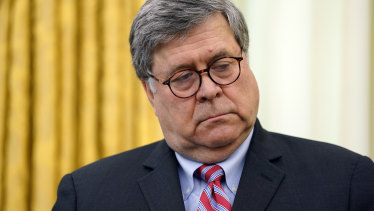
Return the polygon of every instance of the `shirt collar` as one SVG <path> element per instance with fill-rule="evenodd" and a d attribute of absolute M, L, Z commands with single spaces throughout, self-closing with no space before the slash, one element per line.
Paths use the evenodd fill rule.
<path fill-rule="evenodd" d="M 178 171 L 180 178 L 181 188 L 183 192 L 183 198 L 187 198 L 193 189 L 194 185 L 194 180 L 193 182 L 194 174 L 195 170 L 201 166 L 202 164 L 196 161 L 187 158 L 183 156 L 176 152 L 175 151 L 176 157 L 180 165 L 179 169 L 178 167 Z"/>
<path fill-rule="evenodd" d="M 226 183 L 229 189 L 235 194 L 237 190 L 242 172 L 244 165 L 245 159 L 250 143 L 253 133 L 253 128 L 251 132 L 249 135 L 246 139 L 236 151 L 230 155 L 227 159 L 217 164 L 221 166 L 223 169 L 225 173 Z"/>
<path fill-rule="evenodd" d="M 245 156 L 248 150 L 251 140 L 253 133 L 253 128 L 251 132 L 243 143 L 225 160 L 216 164 L 220 165 L 222 167 L 225 173 L 226 183 L 231 192 L 236 193 L 239 183 L 245 160 Z M 179 172 L 181 187 L 183 191 L 183 196 L 187 198 L 194 187 L 194 183 L 193 179 L 195 170 L 200 167 L 202 163 L 192 160 L 183 156 L 176 152 L 175 153 L 178 161 L 180 165 Z"/>

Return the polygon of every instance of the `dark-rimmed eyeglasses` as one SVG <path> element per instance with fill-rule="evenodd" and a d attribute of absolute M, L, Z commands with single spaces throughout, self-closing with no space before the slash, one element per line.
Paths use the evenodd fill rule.
<path fill-rule="evenodd" d="M 163 82 L 150 73 L 150 76 L 154 79 L 164 85 L 168 85 L 171 91 L 176 97 L 183 98 L 187 98 L 192 96 L 196 94 L 201 86 L 202 80 L 202 73 L 206 72 L 211 80 L 216 84 L 222 86 L 230 85 L 236 81 L 239 77 L 241 72 L 240 63 L 243 59 L 243 57 L 222 57 L 210 63 L 207 68 L 202 70 L 186 69 L 180 70 L 174 73 L 170 78 Z"/>

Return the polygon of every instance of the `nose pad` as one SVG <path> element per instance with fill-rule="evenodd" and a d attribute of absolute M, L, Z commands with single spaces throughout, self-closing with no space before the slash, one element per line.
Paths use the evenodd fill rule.
<path fill-rule="evenodd" d="M 201 80 L 202 80 L 200 89 L 198 91 L 196 94 L 196 96 L 199 101 L 204 100 L 209 100 L 213 99 L 221 93 L 222 93 L 222 90 L 220 86 L 213 81 L 211 79 L 207 73 L 203 73 L 202 75 L 201 73 Z"/>

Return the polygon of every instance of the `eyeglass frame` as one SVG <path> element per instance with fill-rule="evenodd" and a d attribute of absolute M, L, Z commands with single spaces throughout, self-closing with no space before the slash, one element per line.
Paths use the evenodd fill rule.
<path fill-rule="evenodd" d="M 151 73 L 149 73 L 149 76 L 154 79 L 160 83 L 164 85 L 168 85 L 169 88 L 173 95 L 179 98 L 188 98 L 194 96 L 199 90 L 201 86 L 202 82 L 202 73 L 206 72 L 209 78 L 216 84 L 220 86 L 226 86 L 232 84 L 237 81 L 241 74 L 241 67 L 240 63 L 243 59 L 243 57 L 222 57 L 218 58 L 208 64 L 207 68 L 201 70 L 189 69 L 183 69 L 175 72 L 166 80 L 162 82 L 161 80 L 156 77 Z M 196 72 L 199 76 L 199 85 L 197 90 L 192 94 L 186 97 L 183 97 L 176 95 L 170 85 L 170 80 L 178 73 L 184 71 L 188 71 L 186 70 Z M 226 58 L 231 58 L 236 60 L 239 66 L 239 73 L 235 80 L 227 84 L 221 84 L 215 81 L 210 74 L 210 69 L 213 64 L 217 61 Z"/>

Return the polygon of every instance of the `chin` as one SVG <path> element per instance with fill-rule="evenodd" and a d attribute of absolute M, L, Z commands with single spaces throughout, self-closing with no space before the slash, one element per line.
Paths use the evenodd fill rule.
<path fill-rule="evenodd" d="M 218 163 L 223 161 L 227 159 L 232 153 L 232 152 L 226 149 L 227 150 L 216 151 L 212 151 L 206 152 L 201 154 L 194 158 L 199 161 L 206 164 Z"/>
<path fill-rule="evenodd" d="M 228 138 L 218 137 L 220 138 L 210 139 L 205 139 L 204 145 L 208 147 L 209 148 L 222 148 L 232 144 L 232 143 L 236 140 L 232 138 Z"/>
<path fill-rule="evenodd" d="M 204 143 L 201 143 L 209 147 L 222 147 L 233 144 L 234 142 L 238 141 L 238 140 L 240 136 L 240 131 L 234 130 L 237 128 L 220 128 L 219 130 L 215 129 L 216 130 L 210 130 L 208 134 L 202 135 L 200 140 L 204 140 Z"/>

